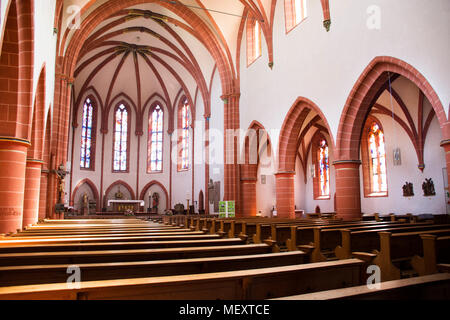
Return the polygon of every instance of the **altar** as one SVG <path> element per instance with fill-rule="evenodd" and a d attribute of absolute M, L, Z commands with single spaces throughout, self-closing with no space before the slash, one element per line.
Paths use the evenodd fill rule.
<path fill-rule="evenodd" d="M 113 206 L 111 211 L 116 212 L 125 212 L 128 210 L 130 210 L 135 213 L 135 212 L 144 211 L 145 201 L 141 200 L 108 200 L 108 207 L 109 207 Z"/>

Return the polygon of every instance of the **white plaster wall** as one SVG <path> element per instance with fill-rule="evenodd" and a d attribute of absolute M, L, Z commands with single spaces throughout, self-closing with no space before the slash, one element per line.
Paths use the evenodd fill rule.
<path fill-rule="evenodd" d="M 205 187 L 205 130 L 204 107 L 204 102 L 199 91 L 197 98 L 196 115 L 196 119 L 194 136 L 195 140 L 194 149 L 194 192 L 192 197 L 196 206 L 196 212 L 199 207 L 199 195 L 201 190 L 203 191 L 203 195 L 205 196 L 207 185 Z M 204 208 L 206 208 L 206 204 L 204 202 Z"/>
<path fill-rule="evenodd" d="M 446 0 L 425 1 L 419 0 L 350 0 L 330 1 L 330 7 L 332 24 L 330 32 L 326 32 L 322 25 L 323 15 L 320 1 L 307 0 L 308 16 L 303 22 L 287 35 L 285 31 L 284 10 L 283 1 L 277 2 L 273 35 L 274 47 L 274 66 L 272 71 L 268 66 L 267 47 L 263 41 L 262 56 L 247 69 L 246 58 L 245 35 L 241 44 L 241 101 L 240 105 L 241 127 L 245 126 L 255 119 L 260 122 L 268 129 L 280 129 L 288 111 L 299 95 L 308 98 L 320 107 L 328 121 L 335 140 L 341 114 L 347 98 L 356 81 L 367 65 L 377 56 L 393 56 L 410 64 L 421 72 L 437 93 L 446 111 L 450 101 L 450 62 L 448 55 L 450 44 L 448 33 L 450 22 L 450 2 Z M 371 5 L 379 6 L 382 28 L 370 30 L 367 26 L 367 21 L 372 16 L 366 12 Z M 272 141 L 277 150 L 278 138 L 272 135 Z"/>
<path fill-rule="evenodd" d="M 374 198 L 364 198 L 362 168 L 360 168 L 361 198 L 361 208 L 363 213 L 370 214 L 377 212 L 381 214 L 386 214 L 393 213 L 402 215 L 407 213 L 420 214 L 442 214 L 446 213 L 445 195 L 444 189 L 443 170 L 446 166 L 444 149 L 440 147 L 441 135 L 439 126 L 436 116 L 433 120 L 426 139 L 424 156 L 425 168 L 423 173 L 417 168 L 418 162 L 416 153 L 411 141 L 404 130 L 400 130 L 392 126 L 392 118 L 384 115 L 376 115 L 383 127 L 385 133 L 386 153 L 386 160 L 388 175 L 387 179 L 388 187 L 388 197 Z M 436 196 L 430 197 L 423 197 L 422 184 L 426 178 L 432 178 L 435 188 Z M 403 197 L 402 186 L 407 182 L 413 183 L 414 193 L 414 197 Z M 401 156 L 402 164 L 399 166 L 394 166 L 393 161 L 393 150 L 398 147 L 401 149 Z"/>
<path fill-rule="evenodd" d="M 260 153 L 260 163 L 258 167 L 257 173 L 256 194 L 256 207 L 257 213 L 261 213 L 262 216 L 270 216 L 273 208 L 276 204 L 276 181 L 274 173 L 276 172 L 276 168 L 273 161 L 273 150 L 270 150 L 270 156 L 265 152 Z M 266 183 L 262 185 L 262 175 L 266 175 Z"/>
<path fill-rule="evenodd" d="M 309 212 L 308 208 L 306 206 L 306 196 L 307 198 L 306 190 L 306 186 L 304 182 L 304 176 L 305 174 L 301 165 L 299 158 L 297 156 L 295 166 L 296 175 L 295 173 L 294 177 L 294 182 L 295 208 L 299 210 L 304 210 L 305 212 Z"/>

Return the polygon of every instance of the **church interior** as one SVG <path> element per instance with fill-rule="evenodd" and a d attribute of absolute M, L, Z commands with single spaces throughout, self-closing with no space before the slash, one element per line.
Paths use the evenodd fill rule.
<path fill-rule="evenodd" d="M 393 299 L 450 300 L 450 58 L 450 2 L 446 0 L 172 0 L 1 0 L 0 9 L 0 300 L 111 300 L 115 299 L 178 300 L 376 300 Z"/>

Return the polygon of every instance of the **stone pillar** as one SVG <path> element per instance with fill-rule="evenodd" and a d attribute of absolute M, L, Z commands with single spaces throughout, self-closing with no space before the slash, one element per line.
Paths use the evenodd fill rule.
<path fill-rule="evenodd" d="M 361 160 L 340 160 L 333 163 L 335 167 L 336 191 L 336 209 L 337 217 L 345 220 L 360 219 L 362 215 L 361 212 L 360 183 L 359 167 L 361 164 Z"/>
<path fill-rule="evenodd" d="M 223 201 L 234 200 L 236 205 L 236 212 L 241 212 L 240 205 L 240 188 L 239 167 L 238 163 L 239 159 L 239 137 L 234 136 L 233 133 L 236 133 L 239 128 L 239 105 L 240 93 L 230 93 L 222 95 L 221 97 L 224 102 L 224 197 Z"/>
<path fill-rule="evenodd" d="M 239 216 L 248 217 L 252 216 L 256 216 L 257 212 L 256 203 L 256 194 L 257 172 L 257 164 L 245 164 L 240 165 L 241 169 L 240 175 L 241 177 L 241 200 L 242 202 L 241 207 L 241 211 L 239 212 Z"/>
<path fill-rule="evenodd" d="M 39 207 L 39 211 L 38 218 L 39 220 L 47 218 L 47 196 L 48 172 L 42 172 L 41 170 L 40 189 Z"/>
<path fill-rule="evenodd" d="M 25 184 L 24 193 L 23 216 L 23 227 L 33 224 L 38 223 L 39 211 L 40 189 L 41 175 L 41 171 L 43 163 L 41 160 L 27 159 L 26 163 Z"/>
<path fill-rule="evenodd" d="M 7 137 L 0 137 L 0 234 L 14 232 L 22 228 L 24 196 L 25 178 L 25 173 L 27 150 L 30 145 L 28 141 L 22 139 Z"/>
<path fill-rule="evenodd" d="M 287 172 L 280 172 L 275 174 L 276 180 L 276 202 L 277 216 L 281 218 L 295 218 L 295 201 L 294 184 L 294 180 L 295 172 L 291 171 Z"/>

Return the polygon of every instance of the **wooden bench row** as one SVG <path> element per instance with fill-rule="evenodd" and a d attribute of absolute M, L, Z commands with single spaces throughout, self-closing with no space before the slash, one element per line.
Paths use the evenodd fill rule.
<path fill-rule="evenodd" d="M 89 300 L 100 299 L 104 300 L 125 299 L 206 300 L 222 299 L 227 300 L 259 300 L 347 287 L 358 286 L 365 282 L 365 264 L 362 260 L 354 259 L 330 262 L 306 264 L 210 273 L 126 279 L 93 281 L 81 282 L 79 288 L 69 287 L 67 283 L 45 284 L 3 287 L 0 288 L 0 300 L 51 300 L 55 299 L 70 300 Z"/>
<path fill-rule="evenodd" d="M 450 273 L 440 273 L 431 275 L 404 279 L 381 282 L 378 287 L 369 287 L 365 285 L 348 288 L 343 288 L 312 293 L 279 298 L 272 300 L 364 300 L 412 300 L 416 301 L 427 300 L 450 300 Z"/>

